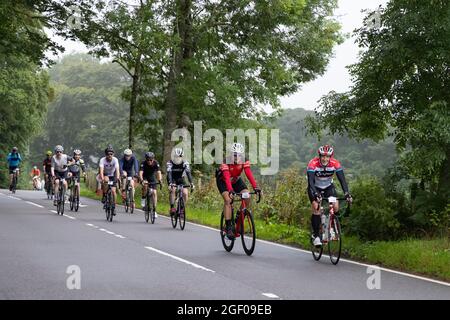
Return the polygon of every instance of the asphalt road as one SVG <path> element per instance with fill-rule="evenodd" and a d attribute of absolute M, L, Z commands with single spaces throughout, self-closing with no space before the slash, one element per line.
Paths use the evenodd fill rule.
<path fill-rule="evenodd" d="M 100 202 L 83 198 L 79 213 L 71 212 L 66 204 L 65 216 L 58 216 L 52 204 L 43 192 L 19 190 L 14 196 L 8 190 L 0 190 L 0 299 L 208 299 L 258 299 L 436 299 L 450 299 L 450 284 L 389 271 L 368 269 L 367 265 L 341 260 L 337 266 L 332 265 L 326 255 L 317 263 L 309 252 L 258 240 L 254 254 L 248 258 L 243 250 L 240 241 L 236 241 L 233 251 L 229 253 L 223 249 L 218 230 L 188 223 L 184 231 L 173 229 L 168 218 L 159 216 L 154 225 L 145 223 L 144 216 L 140 210 L 133 214 L 126 214 L 121 206 L 113 222 L 107 222 Z"/>

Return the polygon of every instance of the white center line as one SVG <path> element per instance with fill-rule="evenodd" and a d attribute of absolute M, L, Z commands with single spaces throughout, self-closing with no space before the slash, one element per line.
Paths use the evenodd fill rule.
<path fill-rule="evenodd" d="M 275 299 L 279 299 L 279 296 L 276 295 L 272 293 L 262 293 L 262 295 L 266 296 L 266 297 Z"/>
<path fill-rule="evenodd" d="M 91 227 L 95 227 L 93 224 L 87 223 L 86 224 L 86 225 Z"/>
<path fill-rule="evenodd" d="M 54 210 L 50 210 L 51 212 L 56 213 L 58 212 Z"/>
<path fill-rule="evenodd" d="M 42 206 L 29 201 L 26 201 L 26 203 L 33 205 L 40 208 L 45 208 Z"/>
<path fill-rule="evenodd" d="M 12 196 L 8 196 L 9 198 L 17 200 L 22 200 L 22 199 Z"/>
<path fill-rule="evenodd" d="M 202 266 L 189 261 L 176 256 L 170 254 L 160 250 L 150 247 L 144 247 L 147 249 L 169 257 L 176 260 L 192 266 L 199 269 L 209 272 L 215 273 L 216 272 L 212 270 L 204 267 Z"/>
<path fill-rule="evenodd" d="M 76 220 L 76 218 L 65 214 L 63 214 L 63 216 L 73 220 Z"/>
<path fill-rule="evenodd" d="M 115 236 L 122 239 L 125 239 L 125 237 L 121 235 L 116 234 Z"/>

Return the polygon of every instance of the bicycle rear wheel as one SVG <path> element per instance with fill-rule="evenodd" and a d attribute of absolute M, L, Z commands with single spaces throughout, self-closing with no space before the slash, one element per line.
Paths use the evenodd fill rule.
<path fill-rule="evenodd" d="M 335 265 L 339 262 L 341 253 L 342 240 L 341 233 L 340 225 L 338 217 L 334 215 L 330 220 L 330 224 L 328 230 L 328 247 L 329 255 L 331 262 Z"/>
<path fill-rule="evenodd" d="M 70 190 L 69 195 L 70 199 L 69 197 L 70 201 L 70 210 L 73 211 L 74 209 L 75 204 L 74 201 L 74 197 L 73 190 L 71 187 Z"/>
<path fill-rule="evenodd" d="M 250 210 L 245 209 L 243 213 L 243 220 L 241 224 L 241 228 L 240 232 L 242 244 L 245 252 L 249 257 L 253 252 L 255 247 L 256 237 L 256 231 L 253 216 Z"/>
<path fill-rule="evenodd" d="M 220 234 L 222 243 L 224 248 L 227 252 L 231 252 L 231 251 L 233 248 L 235 239 L 230 240 L 226 235 L 226 227 L 224 214 L 223 211 L 221 215 L 220 228 Z"/>
<path fill-rule="evenodd" d="M 182 197 L 181 196 L 179 203 L 179 209 L 180 209 L 178 213 L 179 223 L 180 229 L 183 230 L 184 230 L 185 226 L 185 220 L 186 214 L 185 210 L 184 201 Z"/>

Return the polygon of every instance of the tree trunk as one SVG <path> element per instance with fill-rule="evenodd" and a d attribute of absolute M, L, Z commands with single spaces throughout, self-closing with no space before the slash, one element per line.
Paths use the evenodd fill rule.
<path fill-rule="evenodd" d="M 450 147 L 449 145 L 446 151 L 446 160 L 444 160 L 441 166 L 439 174 L 439 179 L 437 191 L 440 199 L 442 199 L 442 205 L 445 206 L 448 202 L 449 204 L 450 194 L 450 171 L 448 167 L 448 164 L 450 160 Z"/>
<path fill-rule="evenodd" d="M 190 21 L 191 17 L 190 13 L 191 9 L 191 0 L 177 0 L 177 21 L 175 33 L 178 33 L 180 40 L 178 44 L 173 48 L 173 62 L 170 69 L 167 92 L 165 100 L 164 111 L 165 109 L 164 139 L 163 162 L 164 164 L 170 160 L 172 148 L 174 144 L 171 140 L 171 134 L 177 127 L 177 116 L 180 110 L 177 94 L 177 87 L 182 77 L 183 60 L 188 59 L 191 55 L 191 25 Z M 185 53 L 189 51 L 189 55 Z"/>
<path fill-rule="evenodd" d="M 141 73 L 141 53 L 139 53 L 136 59 L 135 64 L 134 73 L 132 79 L 133 79 L 132 86 L 130 101 L 130 105 L 129 126 L 129 149 L 133 148 L 134 142 L 134 129 L 135 111 L 137 102 L 137 98 L 139 93 L 139 84 Z"/>

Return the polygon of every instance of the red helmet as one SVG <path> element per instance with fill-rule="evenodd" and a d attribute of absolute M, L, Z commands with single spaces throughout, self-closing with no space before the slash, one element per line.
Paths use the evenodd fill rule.
<path fill-rule="evenodd" d="M 319 146 L 318 152 L 319 156 L 328 156 L 332 157 L 334 153 L 334 150 L 332 146 L 329 145 Z"/>

